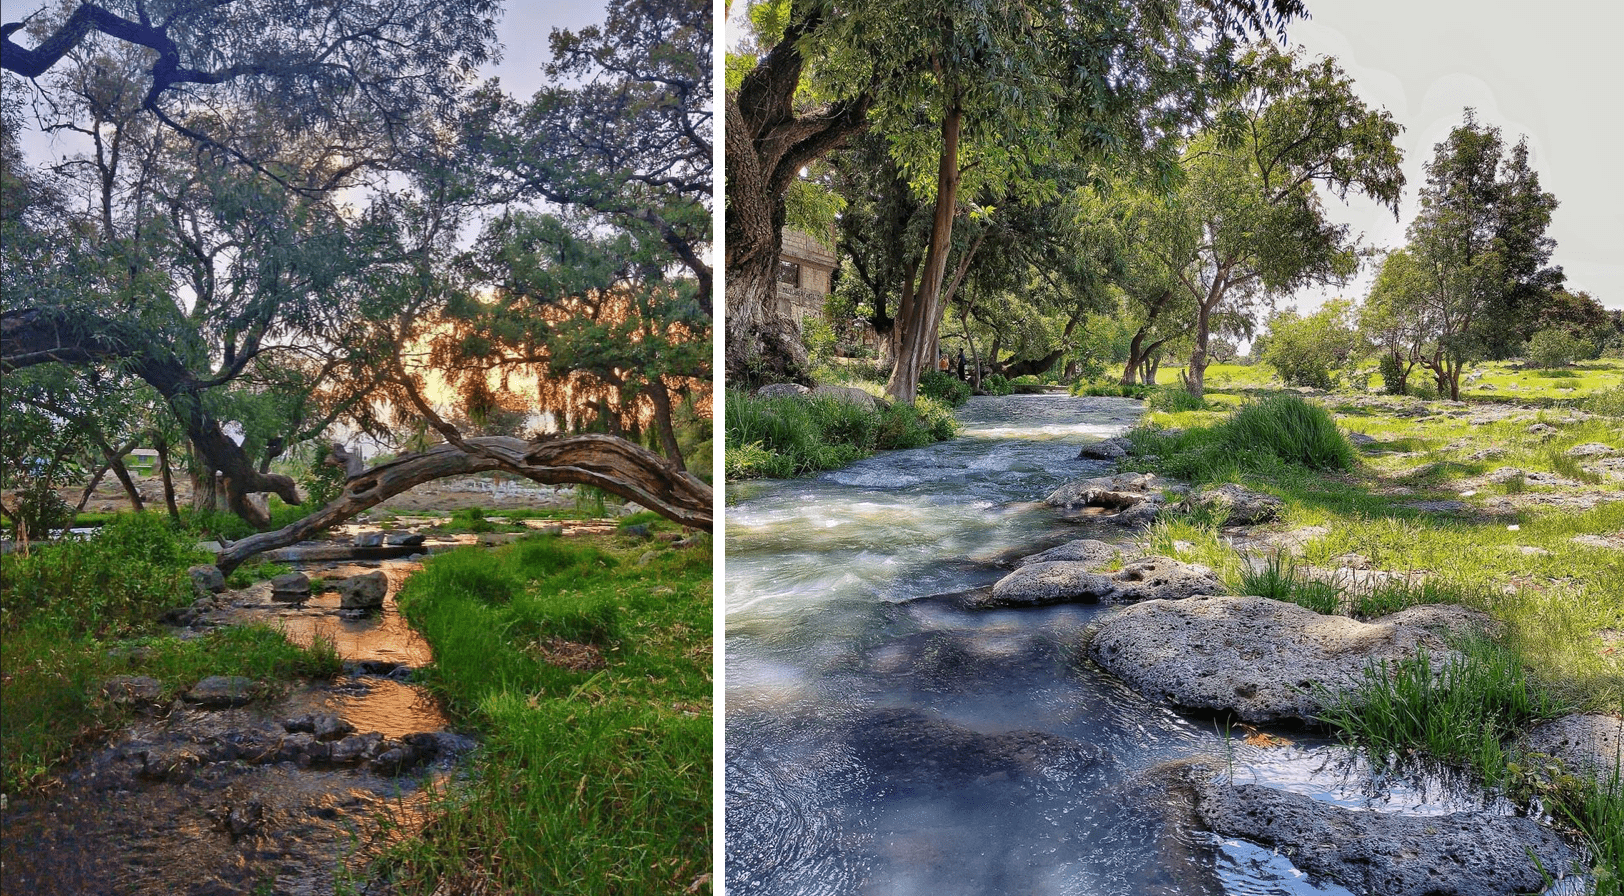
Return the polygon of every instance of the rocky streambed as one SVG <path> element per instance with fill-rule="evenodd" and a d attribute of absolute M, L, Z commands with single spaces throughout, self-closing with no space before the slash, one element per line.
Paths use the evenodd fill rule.
<path fill-rule="evenodd" d="M 419 562 L 393 559 L 302 563 L 296 573 L 240 591 L 210 592 L 172 618 L 182 638 L 224 626 L 264 621 L 280 627 L 294 640 L 330 639 L 345 662 L 338 678 L 279 686 L 234 675 L 205 679 L 171 702 L 159 703 L 160 683 L 140 676 L 118 676 L 103 685 L 108 698 L 132 705 L 139 720 L 71 763 L 55 784 L 4 807 L 3 888 L 6 893 L 63 894 L 329 894 L 381 849 L 425 822 L 428 792 L 477 744 L 451 728 L 434 697 L 412 682 L 413 673 L 431 659 L 428 646 L 395 612 L 394 595 Z M 199 573 L 206 590 L 223 585 Z M 333 587 L 310 589 L 309 575 Z"/>
<path fill-rule="evenodd" d="M 1506 802 L 1445 771 L 1379 769 L 1305 724 L 1333 694 L 1357 683 L 1372 658 L 1449 660 L 1449 634 L 1490 625 L 1483 617 L 1452 607 L 1421 607 L 1366 623 L 1253 597 L 1226 597 L 1212 569 L 1144 553 L 1136 534 L 1167 501 L 1203 506 L 1231 527 L 1266 521 L 1279 503 L 1235 489 L 1190 492 L 1137 474 L 1110 474 L 1111 436 L 1131 425 L 1139 409 L 1128 401 L 1052 396 L 977 397 L 961 413 L 966 432 L 957 441 L 876 458 L 813 479 L 758 485 L 728 513 L 727 876 L 730 892 L 785 894 L 856 893 L 1415 894 L 1506 894 L 1539 891 L 1545 883 L 1530 855 L 1554 874 L 1576 867 L 1583 858 L 1571 845 Z M 1563 743 L 1586 738 L 1585 729 L 1551 734 Z"/>

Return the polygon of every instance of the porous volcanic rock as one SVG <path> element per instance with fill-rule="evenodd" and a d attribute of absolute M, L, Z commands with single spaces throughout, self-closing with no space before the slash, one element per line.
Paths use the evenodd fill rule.
<path fill-rule="evenodd" d="M 1235 526 L 1252 525 L 1275 519 L 1284 505 L 1280 498 L 1256 492 L 1234 484 L 1226 484 L 1220 486 L 1202 489 L 1186 498 L 1180 507 L 1186 510 L 1205 509 L 1217 517 L 1221 515 L 1221 526 Z"/>
<path fill-rule="evenodd" d="M 1021 558 L 1014 563 L 1018 568 L 1037 563 L 1066 561 L 1084 563 L 1095 569 L 1103 566 L 1122 552 L 1118 546 L 1094 539 L 1076 539 L 1039 553 Z"/>
<path fill-rule="evenodd" d="M 1156 599 L 1175 600 L 1198 594 L 1210 594 L 1224 590 L 1222 582 L 1210 568 L 1161 557 L 1153 557 L 1132 561 L 1116 572 L 1098 573 L 1098 563 L 1086 561 L 1037 562 L 1024 565 L 995 584 L 991 593 L 975 601 L 973 605 L 982 608 L 1037 606 L 1068 602 L 1082 603 L 1125 602 Z"/>
<path fill-rule="evenodd" d="M 1155 518 L 1165 500 L 1155 474 L 1121 473 L 1113 476 L 1099 477 L 1066 483 L 1053 491 L 1045 499 L 1045 503 L 1072 513 L 1082 512 L 1082 516 L 1126 526 L 1148 526 Z"/>
<path fill-rule="evenodd" d="M 208 708 L 219 708 L 241 706 L 251 701 L 259 689 L 259 684 L 253 679 L 241 676 L 210 676 L 201 680 L 188 691 L 185 696 L 187 700 Z"/>
<path fill-rule="evenodd" d="M 811 391 L 811 396 L 824 396 L 871 411 L 878 409 L 882 403 L 881 400 L 859 388 L 846 386 L 828 385 L 820 385 Z"/>
<path fill-rule="evenodd" d="M 1464 812 L 1438 816 L 1408 816 L 1384 812 L 1351 810 L 1311 798 L 1262 786 L 1210 783 L 1200 788 L 1198 813 L 1207 828 L 1223 836 L 1240 838 L 1279 849 L 1302 871 L 1331 878 L 1356 893 L 1386 896 L 1509 896 L 1540 891 L 1546 883 L 1530 852 L 1548 872 L 1562 873 L 1572 869 L 1579 856 L 1554 833 L 1530 818 Z"/>
<path fill-rule="evenodd" d="M 1365 623 L 1345 617 L 1322 615 L 1296 605 L 1254 596 L 1198 596 L 1180 600 L 1151 600 L 1118 610 L 1098 624 L 1087 644 L 1088 654 L 1108 670 L 1141 692 L 1184 707 L 1237 714 L 1243 721 L 1310 720 L 1323 713 L 1328 699 L 1361 683 L 1371 662 L 1408 660 L 1427 648 L 1431 665 L 1438 671 L 1455 653 L 1424 628 L 1381 620 Z"/>
<path fill-rule="evenodd" d="M 1521 745 L 1524 749 L 1549 755 L 1560 760 L 1571 773 L 1591 776 L 1605 782 L 1624 761 L 1624 719 L 1604 714 L 1579 714 L 1565 717 L 1535 728 L 1523 737 Z"/>
<path fill-rule="evenodd" d="M 776 383 L 763 386 L 755 392 L 755 397 L 762 399 L 785 397 L 799 397 L 808 394 L 810 390 L 805 386 L 794 383 Z"/>

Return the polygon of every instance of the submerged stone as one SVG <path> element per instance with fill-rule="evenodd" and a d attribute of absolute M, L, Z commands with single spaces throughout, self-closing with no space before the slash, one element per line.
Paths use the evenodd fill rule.
<path fill-rule="evenodd" d="M 1224 591 L 1223 583 L 1210 568 L 1161 557 L 1134 560 L 1115 572 L 1096 572 L 1098 564 L 1087 561 L 1062 561 L 1036 562 L 1024 565 L 995 584 L 990 594 L 976 600 L 972 605 L 981 608 L 1038 606 L 1061 603 L 1129 602 L 1147 600 L 1178 600 L 1198 594 L 1209 594 Z"/>

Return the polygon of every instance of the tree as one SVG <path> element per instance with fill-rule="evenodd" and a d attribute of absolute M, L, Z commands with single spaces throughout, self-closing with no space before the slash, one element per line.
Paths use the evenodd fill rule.
<path fill-rule="evenodd" d="M 1255 304 L 1311 284 L 1339 282 L 1353 272 L 1357 263 L 1356 247 L 1346 228 L 1330 223 L 1324 215 L 1318 188 L 1328 189 L 1343 198 L 1351 191 L 1363 192 L 1396 212 L 1404 180 L 1394 139 L 1400 128 L 1386 112 L 1368 109 L 1331 58 L 1309 62 L 1265 47 L 1247 57 L 1252 72 L 1241 91 L 1219 111 L 1217 126 L 1193 140 L 1184 153 L 1185 183 L 1158 211 L 1157 241 L 1150 247 L 1196 309 L 1186 387 L 1193 395 L 1202 395 L 1210 335 L 1225 318 L 1249 320 Z"/>
<path fill-rule="evenodd" d="M 1415 354 L 1418 362 L 1433 373 L 1439 392 L 1458 401 L 1460 376 L 1467 363 L 1491 355 L 1497 345 L 1509 344 L 1526 324 L 1517 322 L 1533 297 L 1550 284 L 1560 284 L 1560 270 L 1546 265 L 1555 244 L 1543 235 L 1557 200 L 1539 189 L 1537 177 L 1527 165 L 1526 140 L 1519 143 L 1505 160 L 1499 129 L 1478 124 L 1474 111 L 1467 109 L 1464 122 L 1436 147 L 1421 194 L 1421 209 L 1408 227 L 1406 253 L 1388 261 L 1394 272 L 1378 280 L 1371 300 L 1422 323 Z"/>
<path fill-rule="evenodd" d="M 1351 302 L 1333 299 L 1313 314 L 1303 316 L 1291 311 L 1281 312 L 1270 319 L 1268 338 L 1262 353 L 1263 360 L 1275 368 L 1287 385 L 1331 389 L 1336 383 L 1334 372 L 1347 366 L 1358 352 L 1358 337 L 1353 320 Z"/>
<path fill-rule="evenodd" d="M 834 148 L 871 121 L 886 134 L 911 183 L 933 203 L 928 246 L 898 344 L 901 356 L 887 391 L 911 403 L 917 376 L 943 317 L 947 264 L 959 187 L 1014 179 L 1042 194 L 1043 183 L 1022 178 L 1050 159 L 1077 155 L 1096 163 L 1143 163 L 1150 168 L 1167 159 L 1178 132 L 1201 114 L 1208 86 L 1227 77 L 1231 30 L 1279 24 L 1303 11 L 1298 0 L 1229 0 L 1208 4 L 1049 1 L 1036 7 L 952 0 L 922 7 L 916 3 L 868 4 L 840 15 L 827 3 L 805 0 L 772 5 L 783 34 L 727 95 L 728 207 L 728 372 L 739 381 L 773 372 L 802 375 L 801 353 L 786 323 L 776 318 L 774 275 L 785 193 L 803 166 Z M 810 80 L 816 88 L 798 94 L 809 58 L 819 60 Z"/>

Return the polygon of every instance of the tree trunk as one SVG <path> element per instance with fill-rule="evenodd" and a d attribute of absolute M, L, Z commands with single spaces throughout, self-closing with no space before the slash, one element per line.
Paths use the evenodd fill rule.
<path fill-rule="evenodd" d="M 170 466 L 170 457 L 169 446 L 166 439 L 160 434 L 154 433 L 154 446 L 158 456 L 158 466 L 162 479 L 166 508 L 172 520 L 178 524 L 182 521 L 177 504 Z"/>
<path fill-rule="evenodd" d="M 1129 350 L 1129 357 L 1123 371 L 1121 385 L 1135 385 L 1137 371 L 1144 360 L 1142 353 L 1142 345 L 1147 332 L 1146 328 L 1140 328 L 1135 334 L 1130 343 Z"/>
<path fill-rule="evenodd" d="M 981 367 L 977 350 L 970 331 L 968 319 L 969 315 L 969 306 L 967 302 L 960 314 L 961 324 L 965 333 L 965 338 L 969 348 L 973 371 L 971 383 L 974 391 L 980 392 L 981 387 Z"/>
<path fill-rule="evenodd" d="M 128 451 L 139 441 L 133 438 L 127 445 L 119 450 L 115 450 L 102 441 L 101 447 L 107 455 L 108 464 L 115 476 L 123 487 L 134 511 L 139 512 L 144 511 L 144 502 L 125 465 L 122 460 L 122 453 Z"/>
<path fill-rule="evenodd" d="M 931 345 L 944 308 L 941 304 L 947 257 L 950 245 L 960 175 L 957 159 L 963 112 L 955 96 L 949 104 L 942 123 L 943 145 L 939 161 L 937 189 L 930 239 L 922 281 L 909 316 L 897 320 L 902 332 L 897 361 L 886 390 L 893 401 L 912 405 L 916 394 L 920 373 L 929 359 L 925 353 Z"/>
<path fill-rule="evenodd" d="M 680 471 L 685 471 L 685 463 L 676 436 L 672 419 L 672 407 L 668 391 L 662 382 L 656 380 L 651 382 L 647 391 L 654 406 L 654 420 L 662 451 L 667 459 Z"/>
<path fill-rule="evenodd" d="M 81 497 L 75 507 L 75 514 L 82 513 L 94 491 L 109 470 L 109 466 L 104 459 L 82 493 Z"/>
<path fill-rule="evenodd" d="M 1207 351 L 1209 336 L 1211 307 L 1204 302 L 1199 308 L 1197 327 L 1194 336 L 1194 345 L 1189 362 L 1188 373 L 1184 380 L 1185 389 L 1193 396 L 1199 398 L 1204 397 L 1204 372 L 1207 365 Z"/>
<path fill-rule="evenodd" d="M 248 558 L 268 550 L 288 546 L 338 524 L 394 496 L 423 483 L 450 476 L 498 470 L 515 473 L 544 484 L 590 485 L 640 504 L 686 526 L 712 531 L 712 487 L 641 447 L 611 436 L 595 434 L 546 438 L 531 442 L 501 435 L 462 440 L 470 451 L 447 443 L 370 468 L 361 476 L 348 480 L 339 496 L 322 509 L 277 531 L 262 532 L 233 543 L 218 556 L 217 566 L 228 574 Z"/>

